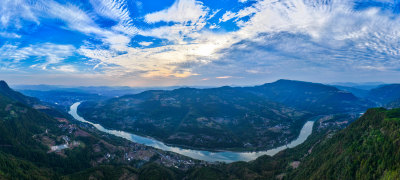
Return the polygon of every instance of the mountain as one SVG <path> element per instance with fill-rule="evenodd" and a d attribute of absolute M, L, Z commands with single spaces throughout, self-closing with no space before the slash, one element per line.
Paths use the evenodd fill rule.
<path fill-rule="evenodd" d="M 337 82 L 335 83 L 331 83 L 332 86 L 338 86 L 354 88 L 358 89 L 365 90 L 369 91 L 370 90 L 386 84 L 387 83 L 381 82 L 368 82 L 360 83 L 344 82 Z"/>
<path fill-rule="evenodd" d="M 251 162 L 219 163 L 209 164 L 197 161 L 175 154 L 154 149 L 99 132 L 86 124 L 75 122 L 61 112 L 57 117 L 40 110 L 44 107 L 53 108 L 33 98 L 27 97 L 13 90 L 4 82 L 0 84 L 0 179 L 400 179 L 400 109 L 373 108 L 366 111 L 362 117 L 343 129 L 343 122 L 352 121 L 352 114 L 333 114 L 318 119 L 315 123 L 312 135 L 301 145 L 283 151 L 272 157 L 262 156 Z M 98 102 L 87 102 L 82 105 L 82 112 L 87 112 L 93 105 L 99 117 L 106 117 L 110 112 L 117 118 L 135 117 L 135 121 L 141 119 L 156 126 L 172 128 L 175 119 L 181 120 L 176 127 L 180 126 L 189 129 L 186 133 L 195 132 L 195 127 L 200 127 L 199 131 L 215 128 L 222 125 L 229 126 L 223 122 L 236 119 L 239 127 L 231 127 L 232 131 L 237 130 L 240 135 L 247 136 L 246 131 L 258 131 L 257 126 L 265 129 L 269 125 L 257 124 L 261 122 L 271 125 L 275 122 L 284 123 L 291 128 L 296 129 L 295 124 L 302 125 L 306 119 L 317 115 L 316 111 L 310 113 L 272 101 L 265 95 L 271 92 L 279 92 L 277 87 L 288 86 L 285 81 L 282 85 L 266 85 L 259 89 L 226 87 L 206 89 L 183 88 L 170 91 L 147 91 L 139 94 L 120 97 Z M 292 88 L 297 88 L 300 92 L 287 91 L 279 94 L 279 96 L 294 94 L 312 99 L 327 94 L 336 97 L 349 97 L 334 89 L 318 85 L 295 82 Z M 296 96 L 289 101 L 276 98 L 282 102 L 297 102 Z M 277 132 L 279 126 L 274 125 L 269 131 Z M 391 104 L 395 107 L 399 100 L 395 100 Z M 339 109 L 334 109 L 330 112 L 343 112 Z M 313 101 L 322 105 L 324 101 Z M 223 116 L 223 120 L 213 118 Z M 339 100 L 338 104 L 347 104 Z M 206 133 L 217 133 L 211 130 Z"/>
<path fill-rule="evenodd" d="M 205 89 L 184 88 L 168 91 L 148 91 L 134 95 L 128 95 L 99 102 L 84 102 L 79 108 L 80 114 L 86 119 L 103 125 L 110 128 L 123 130 L 145 135 L 160 139 L 166 143 L 201 148 L 219 149 L 236 148 L 268 148 L 272 145 L 284 144 L 287 140 L 294 139 L 310 114 L 289 108 L 238 88 L 226 87 Z"/>
<path fill-rule="evenodd" d="M 0 94 L 9 98 L 13 100 L 18 101 L 25 104 L 31 105 L 38 104 L 39 102 L 39 100 L 35 98 L 25 96 L 21 93 L 18 92 L 11 89 L 6 82 L 1 80 L 0 83 Z"/>
<path fill-rule="evenodd" d="M 109 128 L 127 131 L 156 138 L 170 144 L 200 148 L 215 149 L 253 149 L 268 148 L 285 143 L 295 138 L 302 124 L 311 116 L 335 114 L 358 114 L 373 106 L 373 103 L 355 96 L 351 93 L 334 87 L 322 84 L 287 80 L 280 80 L 275 82 L 253 87 L 225 87 L 205 89 L 183 88 L 170 91 L 147 91 L 134 95 L 128 95 L 104 101 L 91 102 L 85 102 L 79 107 L 79 111 L 83 117 L 93 122 L 99 123 Z"/>
<path fill-rule="evenodd" d="M 49 95 L 55 92 L 61 92 L 65 93 L 64 96 L 70 93 L 75 93 L 79 94 L 94 95 L 106 97 L 113 97 L 122 96 L 128 94 L 135 94 L 143 92 L 147 90 L 171 90 L 185 87 L 187 86 L 178 86 L 156 87 L 140 87 L 118 86 L 71 86 L 49 85 L 40 85 L 15 85 L 11 87 L 18 91 L 33 97 L 41 98 L 35 95 L 42 96 L 47 94 Z M 192 86 L 190 87 L 203 89 L 204 88 L 211 88 L 211 86 Z M 40 99 L 43 100 L 45 99 Z"/>
<path fill-rule="evenodd" d="M 372 103 L 355 96 L 351 92 L 340 90 L 335 87 L 317 83 L 287 80 L 279 80 L 272 83 L 268 83 L 260 86 L 243 88 L 248 91 L 264 97 L 272 101 L 278 102 L 290 107 L 319 114 L 331 114 L 340 113 L 359 112 L 363 112 L 367 109 L 374 106 Z"/>
<path fill-rule="evenodd" d="M 237 162 L 229 164 L 222 164 L 191 169 L 186 174 L 186 179 L 308 179 L 312 180 L 327 179 L 372 179 L 400 179 L 400 150 L 399 146 L 400 132 L 400 109 L 387 110 L 382 108 L 374 108 L 367 111 L 364 115 L 349 126 L 342 130 L 335 128 L 321 128 L 323 121 L 318 121 L 314 127 L 314 132 L 304 143 L 292 149 L 285 150 L 272 157 L 268 156 L 262 156 L 251 162 Z"/>
<path fill-rule="evenodd" d="M 355 95 L 356 97 L 361 98 L 366 98 L 369 92 L 369 90 L 361 89 L 353 87 L 341 86 L 337 85 L 333 86 L 341 90 L 350 92 L 351 93 Z"/>
<path fill-rule="evenodd" d="M 391 109 L 396 108 L 400 108 L 400 98 L 396 100 L 391 102 L 384 106 L 387 108 Z"/>
<path fill-rule="evenodd" d="M 45 108 L 53 108 L 37 102 L 32 106 L 23 102 L 31 102 L 32 98 L 23 95 L 9 88 L 5 82 L 1 82 L 0 93 L 0 179 L 76 179 L 79 177 L 86 176 L 90 179 L 97 177 L 101 179 L 128 179 L 132 177 L 141 178 L 147 176 L 146 171 L 151 164 L 154 172 L 174 171 L 177 175 L 183 170 L 199 164 L 198 161 L 169 152 L 165 152 L 138 144 L 99 132 L 94 128 L 86 124 L 74 121 L 60 111 L 56 117 L 38 110 Z M 42 108 L 32 108 L 35 106 L 41 106 Z"/>
<path fill-rule="evenodd" d="M 95 100 L 99 100 L 107 98 L 96 94 L 94 94 L 82 92 L 74 92 L 62 90 L 51 90 L 47 91 L 31 90 L 21 90 L 19 91 L 25 95 L 37 98 L 44 102 L 54 105 L 60 106 L 64 108 L 66 110 L 74 103 L 80 101 Z"/>
<path fill-rule="evenodd" d="M 388 85 L 384 85 L 374 89 L 370 90 L 369 94 L 368 92 L 367 98 L 372 100 L 376 102 L 380 105 L 384 105 L 389 103 L 398 99 L 400 99 L 400 84 L 390 84 Z"/>

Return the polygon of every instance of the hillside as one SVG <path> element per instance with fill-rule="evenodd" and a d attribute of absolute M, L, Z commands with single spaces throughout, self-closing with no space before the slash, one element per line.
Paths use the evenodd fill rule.
<path fill-rule="evenodd" d="M 375 108 L 367 111 L 363 116 L 348 127 L 332 137 L 325 140 L 319 145 L 313 148 L 312 154 L 300 165 L 298 169 L 291 174 L 289 179 L 396 179 L 400 178 L 400 147 L 399 141 L 400 137 L 400 109 L 386 110 L 382 108 Z"/>
<path fill-rule="evenodd" d="M 314 128 L 315 132 L 303 144 L 292 149 L 288 149 L 279 153 L 273 157 L 265 156 L 260 157 L 253 161 L 247 163 L 243 162 L 237 162 L 229 164 L 198 168 L 188 171 L 186 176 L 190 179 L 312 179 L 318 180 L 323 179 L 358 179 L 362 180 L 375 179 L 400 179 L 400 145 L 399 141 L 400 137 L 400 109 L 387 110 L 382 108 L 369 109 L 361 118 L 360 118 L 353 123 L 348 127 L 342 130 L 336 127 L 320 128 L 322 122 L 318 122 Z"/>
<path fill-rule="evenodd" d="M 122 130 L 156 138 L 170 144 L 200 148 L 215 149 L 267 149 L 292 140 L 296 137 L 302 124 L 310 117 L 319 115 L 340 114 L 358 114 L 373 106 L 371 102 L 361 99 L 346 91 L 340 90 L 334 87 L 316 83 L 286 80 L 280 80 L 276 82 L 253 87 L 225 87 L 206 89 L 184 88 L 168 91 L 147 91 L 134 95 L 128 95 L 104 101 L 94 102 L 85 102 L 79 107 L 79 111 L 83 117 L 93 122 L 99 123 L 109 128 Z"/>
<path fill-rule="evenodd" d="M 30 98 L 12 90 L 6 84 L 0 88 L 0 179 L 57 179 L 75 177 L 74 174 L 84 174 L 88 176 L 97 176 L 98 171 L 91 171 L 94 169 L 102 169 L 103 165 L 114 170 L 99 177 L 106 179 L 109 177 L 120 177 L 123 179 L 128 179 L 127 175 L 138 175 L 135 177 L 140 177 L 139 173 L 145 170 L 146 165 L 154 163 L 157 164 L 155 171 L 160 170 L 168 170 L 172 169 L 180 174 L 181 169 L 186 169 L 196 165 L 197 161 L 169 152 L 165 152 L 130 142 L 126 140 L 112 136 L 104 134 L 100 132 L 88 125 L 72 121 L 67 117 L 53 117 L 32 107 L 22 102 L 29 102 Z M 35 106 L 50 108 L 42 104 L 35 104 Z M 178 168 L 168 168 L 172 166 Z M 65 113 L 58 113 L 62 115 Z"/>
<path fill-rule="evenodd" d="M 86 119 L 103 125 L 110 128 L 123 130 L 154 137 L 168 143 L 200 148 L 223 149 L 232 148 L 267 149 L 295 138 L 305 121 L 309 118 L 310 114 L 289 108 L 238 88 L 226 87 L 206 89 L 183 88 L 171 91 L 148 91 L 134 95 L 129 95 L 100 102 L 84 102 L 79 108 L 79 112 Z"/>
<path fill-rule="evenodd" d="M 0 81 L 0 94 L 6 97 L 12 99 L 10 100 L 18 101 L 25 104 L 33 106 L 34 105 L 39 103 L 39 100 L 35 98 L 29 97 L 26 96 L 19 92 L 12 90 L 5 81 L 1 80 Z"/>
<path fill-rule="evenodd" d="M 367 109 L 374 106 L 374 104 L 368 101 L 359 98 L 347 91 L 340 90 L 335 87 L 322 84 L 299 81 L 285 80 L 279 80 L 273 83 L 269 83 L 259 86 L 243 88 L 246 90 L 262 96 L 272 101 L 281 103 L 287 106 L 319 114 L 333 114 L 338 113 L 359 112 L 363 112 Z"/>
<path fill-rule="evenodd" d="M 368 92 L 367 98 L 372 100 L 376 102 L 380 105 L 384 105 L 389 103 L 398 99 L 400 99 L 400 84 L 390 84 L 388 85 L 384 85 L 374 89 L 370 90 L 369 94 Z"/>
<path fill-rule="evenodd" d="M 89 126 L 71 121 L 66 117 L 52 117 L 22 102 L 35 102 L 33 106 L 46 106 L 37 101 L 29 101 L 30 98 L 12 90 L 6 84 L 1 87 L 0 94 L 0 150 L 0 179 L 94 179 L 184 179 L 273 179 L 277 178 L 292 179 L 400 179 L 400 147 L 400 109 L 387 110 L 382 108 L 370 109 L 360 118 L 345 129 L 341 130 L 354 117 L 350 114 L 337 114 L 318 119 L 314 127 L 313 134 L 302 144 L 294 148 L 283 151 L 272 157 L 262 156 L 251 162 L 237 162 L 229 164 L 210 164 L 203 166 L 199 162 L 171 153 L 161 151 L 98 132 Z M 147 91 L 140 94 L 124 96 L 95 104 L 95 102 L 87 102 L 86 106 L 96 105 L 102 108 L 98 110 L 99 116 L 116 111 L 115 117 L 122 118 L 127 114 L 145 120 L 170 117 L 181 118 L 186 120 L 172 125 L 161 121 L 157 122 L 169 128 L 179 125 L 194 132 L 187 123 L 192 123 L 206 121 L 206 125 L 215 120 L 211 118 L 198 121 L 200 114 L 205 113 L 218 117 L 231 118 L 242 117 L 244 113 L 254 121 L 253 127 L 260 124 L 255 120 L 258 114 L 277 117 L 276 121 L 294 123 L 312 115 L 305 112 L 297 111 L 266 99 L 264 97 L 240 88 L 222 87 L 223 88 L 204 89 L 184 88 L 171 91 Z M 67 142 L 67 149 L 53 150 L 50 147 L 59 147 Z M 268 119 L 269 124 L 275 119 Z M 237 123 L 249 120 L 245 119 Z M 212 128 L 218 124 L 212 124 Z"/>
<path fill-rule="evenodd" d="M 341 90 L 347 91 L 355 95 L 356 97 L 361 98 L 366 98 L 367 94 L 368 96 L 369 90 L 354 88 L 356 87 L 351 87 L 343 86 L 335 85 L 333 86 Z"/>
<path fill-rule="evenodd" d="M 396 100 L 391 102 L 384 106 L 387 108 L 393 109 L 394 108 L 400 108 L 400 99 L 398 99 Z"/>

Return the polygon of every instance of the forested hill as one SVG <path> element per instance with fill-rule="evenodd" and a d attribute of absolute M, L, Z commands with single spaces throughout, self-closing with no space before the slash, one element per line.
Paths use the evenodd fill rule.
<path fill-rule="evenodd" d="M 100 132 L 90 126 L 76 122 L 64 117 L 53 117 L 32 107 L 24 102 L 31 102 L 31 98 L 23 95 L 9 88 L 5 82 L 1 82 L 0 91 L 0 179 L 127 179 L 143 177 L 149 177 L 173 179 L 183 175 L 181 170 L 195 165 L 193 160 L 173 153 L 165 152 L 130 142 L 126 140 L 107 135 Z M 48 108 L 52 108 L 39 104 L 35 104 L 39 109 Z M 172 166 L 181 168 L 167 168 Z M 168 159 L 161 159 L 168 156 Z"/>
<path fill-rule="evenodd" d="M 276 82 L 252 87 L 224 87 L 204 89 L 188 88 L 182 88 L 170 91 L 146 91 L 139 94 L 129 95 L 102 101 L 93 101 L 85 102 L 79 107 L 79 111 L 83 117 L 90 121 L 102 124 L 108 128 L 127 131 L 156 138 L 170 144 L 186 146 L 197 148 L 218 149 L 243 149 L 247 150 L 266 149 L 284 144 L 294 139 L 305 122 L 313 116 L 337 114 L 359 114 L 374 106 L 371 102 L 361 99 L 346 91 L 340 90 L 334 87 L 322 84 L 287 80 L 280 80 Z"/>
<path fill-rule="evenodd" d="M 369 110 L 360 118 L 348 127 L 342 130 L 329 128 L 321 129 L 321 122 L 317 122 L 312 135 L 301 145 L 294 148 L 283 151 L 272 157 L 267 156 L 263 156 L 249 163 L 239 162 L 218 166 L 199 168 L 189 171 L 187 176 L 191 179 L 290 179 L 333 180 L 342 179 L 373 180 L 377 179 L 394 180 L 400 179 L 400 109 L 387 110 L 382 108 L 375 108 Z"/>
<path fill-rule="evenodd" d="M 383 85 L 379 87 L 373 89 L 368 92 L 367 98 L 378 103 L 380 105 L 384 105 L 394 101 L 400 99 L 400 84 L 390 84 L 386 85 Z"/>
<path fill-rule="evenodd" d="M 301 164 L 297 170 L 292 173 L 289 179 L 364 179 L 400 179 L 400 109 L 387 110 L 382 108 L 375 108 L 367 111 L 362 117 L 340 132 L 329 139 L 324 141 L 321 145 L 314 147 L 310 156 L 305 159 Z"/>
<path fill-rule="evenodd" d="M 1 80 L 0 81 L 0 95 L 1 95 L 15 101 L 18 101 L 25 104 L 32 105 L 36 104 L 40 101 L 38 99 L 30 97 L 28 97 L 18 92 L 11 89 L 5 81 Z"/>
<path fill-rule="evenodd" d="M 78 108 L 81 115 L 90 121 L 96 122 L 113 129 L 119 129 L 158 138 L 165 142 L 180 145 L 202 148 L 218 149 L 225 148 L 260 148 L 267 149 L 284 143 L 288 140 L 295 139 L 300 130 L 311 114 L 291 108 L 243 90 L 239 88 L 223 87 L 208 89 L 183 88 L 170 91 L 148 91 L 134 95 L 128 95 L 99 102 L 85 102 Z"/>
<path fill-rule="evenodd" d="M 352 112 L 364 112 L 368 108 L 375 106 L 372 102 L 357 97 L 348 91 L 340 90 L 336 87 L 317 83 L 289 80 L 283 80 L 283 79 L 275 82 L 253 87 L 246 87 L 242 89 L 260 95 L 272 101 L 281 103 L 294 108 L 320 114 L 328 114 Z"/>

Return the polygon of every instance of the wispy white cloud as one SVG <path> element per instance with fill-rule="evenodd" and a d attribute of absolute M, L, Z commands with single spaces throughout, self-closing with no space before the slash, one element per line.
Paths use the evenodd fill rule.
<path fill-rule="evenodd" d="M 130 12 L 128 8 L 127 2 L 124 0 L 90 0 L 91 3 L 97 13 L 102 16 L 115 20 L 115 21 L 119 23 L 112 28 L 112 29 L 123 33 L 127 35 L 132 36 L 136 34 L 138 30 L 137 29 L 134 25 L 132 20 L 130 16 Z"/>
<path fill-rule="evenodd" d="M 71 73 L 78 72 L 78 71 L 74 66 L 70 65 L 63 65 L 61 66 L 56 66 L 51 68 L 51 70 L 59 71 L 60 72 Z"/>
<path fill-rule="evenodd" d="M 60 63 L 63 60 L 73 55 L 75 51 L 74 47 L 70 45 L 63 45 L 48 43 L 31 45 L 21 48 L 16 47 L 18 46 L 8 44 L 4 45 L 0 48 L 0 59 L 5 60 L 9 60 L 15 63 L 25 60 L 33 56 L 36 57 L 43 57 L 45 61 L 38 64 L 35 64 L 35 67 L 39 67 L 43 69 L 46 69 L 48 65 Z"/>
<path fill-rule="evenodd" d="M 10 32 L 12 33 L 8 32 L 0 32 L 0 36 L 1 36 L 5 38 L 21 38 L 21 35 L 14 33 Z"/>
<path fill-rule="evenodd" d="M 63 60 L 76 53 L 89 59 L 95 71 L 101 71 L 105 77 L 136 77 L 144 79 L 168 79 L 175 82 L 181 79 L 196 78 L 200 81 L 206 79 L 210 82 L 223 79 L 234 80 L 245 74 L 251 77 L 264 77 L 291 71 L 292 75 L 301 76 L 310 72 L 329 72 L 333 74 L 359 72 L 388 72 L 400 69 L 399 57 L 400 53 L 400 26 L 397 14 L 377 8 L 354 9 L 355 3 L 351 1 L 339 0 L 262 0 L 249 2 L 245 0 L 238 0 L 243 9 L 211 9 L 199 0 L 176 0 L 172 6 L 163 10 L 132 19 L 128 4 L 125 0 L 90 0 L 90 6 L 84 8 L 78 4 L 51 0 L 41 1 L 0 1 L 0 11 L 1 37 L 22 39 L 20 32 L 12 32 L 7 28 L 21 28 L 23 20 L 40 26 L 40 20 L 56 20 L 64 29 L 84 34 L 90 39 L 77 49 L 72 46 L 53 43 L 32 44 L 22 48 L 16 43 L 7 43 L 0 48 L 0 58 L 9 58 L 5 63 L 22 61 L 31 58 L 33 60 L 44 59 L 34 66 L 62 72 L 79 73 L 78 67 L 62 65 Z M 147 25 L 137 28 L 134 23 L 143 20 Z M 105 25 L 100 23 L 102 18 L 115 22 Z M 142 46 L 137 48 L 130 46 L 132 40 Z M 226 31 L 226 23 L 231 28 L 234 24 L 236 30 Z M 144 39 L 134 39 L 136 35 L 145 36 Z M 152 43 L 147 39 L 158 39 Z M 227 78 L 226 74 L 236 78 Z M 138 1 L 137 6 L 144 6 Z"/>
<path fill-rule="evenodd" d="M 112 18 L 118 22 L 118 24 L 108 29 L 100 27 L 87 12 L 84 11 L 77 6 L 72 4 L 61 4 L 57 2 L 53 1 L 47 1 L 42 4 L 43 13 L 41 18 L 52 18 L 59 19 L 66 24 L 65 28 L 71 30 L 76 31 L 92 36 L 97 39 L 100 39 L 114 50 L 119 51 L 125 51 L 130 41 L 132 36 L 136 33 L 136 27 L 133 26 L 129 16 L 129 12 L 126 9 L 125 5 L 122 4 L 122 1 L 108 1 L 102 0 L 98 2 L 93 2 L 97 4 L 95 10 L 102 15 Z"/>
<path fill-rule="evenodd" d="M 143 41 L 138 43 L 140 44 L 138 45 L 145 46 L 149 46 L 153 44 L 153 42 Z"/>
<path fill-rule="evenodd" d="M 233 77 L 231 76 L 220 76 L 215 78 L 219 79 L 228 79 Z"/>
<path fill-rule="evenodd" d="M 176 0 L 174 4 L 170 7 L 167 9 L 157 12 L 145 15 L 145 21 L 149 23 L 153 23 L 162 21 L 167 22 L 181 22 L 179 23 L 189 22 L 196 23 L 202 17 L 206 16 L 209 10 L 207 7 L 203 6 L 203 3 L 199 1 L 193 0 Z"/>
<path fill-rule="evenodd" d="M 0 25 L 1 23 L 0 29 L 6 29 L 10 27 L 13 28 L 19 29 L 23 27 L 22 21 L 26 20 L 32 22 L 39 25 L 39 21 L 32 8 L 31 5 L 34 5 L 34 2 L 28 3 L 27 4 L 25 0 L 4 0 L 0 1 Z"/>

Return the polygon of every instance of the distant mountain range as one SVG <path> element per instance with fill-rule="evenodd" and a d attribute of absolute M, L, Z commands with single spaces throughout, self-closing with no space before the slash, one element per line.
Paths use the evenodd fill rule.
<path fill-rule="evenodd" d="M 143 92 L 147 90 L 171 90 L 185 87 L 187 86 L 179 86 L 157 87 L 140 87 L 118 86 L 72 86 L 50 85 L 14 85 L 13 88 L 21 92 L 28 94 L 32 94 L 32 96 L 40 93 L 41 94 L 56 92 L 72 93 L 76 93 L 89 94 L 107 97 L 113 97 L 120 96 L 128 94 L 134 94 Z M 194 86 L 191 88 L 210 88 L 210 86 Z"/>
<path fill-rule="evenodd" d="M 385 85 L 388 83 L 380 82 L 366 82 L 362 83 L 344 82 L 338 82 L 334 83 L 331 83 L 328 85 L 337 86 L 349 87 L 363 90 L 367 90 L 367 91 L 378 87 L 381 86 Z"/>

